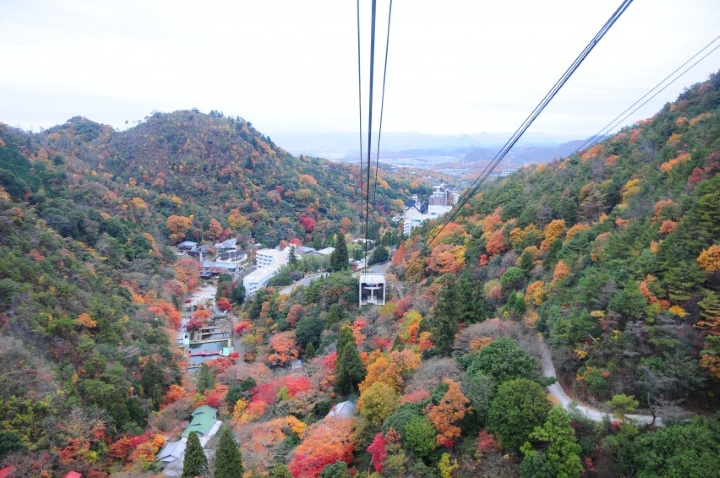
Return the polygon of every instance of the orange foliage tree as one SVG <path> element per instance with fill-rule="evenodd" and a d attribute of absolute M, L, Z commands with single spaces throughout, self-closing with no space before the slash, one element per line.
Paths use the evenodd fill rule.
<path fill-rule="evenodd" d="M 294 331 L 287 331 L 272 335 L 268 341 L 268 355 L 266 360 L 269 365 L 276 367 L 286 366 L 293 360 L 297 360 L 299 353 Z"/>
<path fill-rule="evenodd" d="M 351 432 L 352 427 L 350 418 L 327 418 L 313 425 L 306 430 L 303 441 L 298 446 L 289 466 L 290 471 L 294 477 L 313 478 L 319 477 L 321 472 L 326 466 L 334 463 L 339 460 L 350 464 L 353 458 L 354 442 Z"/>
<path fill-rule="evenodd" d="M 178 328 L 182 320 L 180 312 L 171 304 L 167 302 L 159 300 L 146 308 L 152 313 L 161 318 L 167 326 L 171 326 L 175 329 Z"/>
<path fill-rule="evenodd" d="M 194 290 L 197 285 L 202 267 L 198 262 L 193 259 L 182 259 L 175 266 L 175 279 L 186 285 L 188 291 Z"/>
<path fill-rule="evenodd" d="M 491 234 L 487 241 L 485 248 L 492 256 L 496 255 L 502 252 L 505 248 L 504 239 L 504 235 L 502 230 L 497 230 Z"/>
<path fill-rule="evenodd" d="M 482 229 L 484 234 L 488 234 L 493 232 L 501 226 L 503 222 L 500 214 L 502 210 L 502 207 L 498 207 L 491 215 L 487 216 L 483 222 Z"/>
<path fill-rule="evenodd" d="M 720 245 L 711 245 L 707 250 L 703 250 L 698 256 L 697 261 L 700 266 L 705 272 L 707 274 L 713 274 L 720 271 Z"/>
<path fill-rule="evenodd" d="M 429 406 L 427 414 L 428 418 L 438 431 L 437 442 L 442 445 L 451 446 L 461 433 L 460 428 L 455 424 L 463 419 L 467 412 L 468 408 L 469 400 L 461 391 L 458 383 L 450 379 L 444 379 L 443 382 L 448 385 L 448 390 L 437 406 Z"/>
<path fill-rule="evenodd" d="M 452 273 L 456 273 L 462 269 L 465 264 L 465 246 L 460 245 L 456 246 L 445 244 L 441 244 L 433 248 L 431 255 L 428 259 L 426 270 L 441 274 Z"/>
<path fill-rule="evenodd" d="M 167 218 L 166 223 L 166 228 L 170 231 L 171 235 L 170 237 L 171 241 L 177 242 L 182 241 L 185 237 L 186 233 L 192 228 L 192 221 L 189 217 L 174 215 L 172 215 Z"/>

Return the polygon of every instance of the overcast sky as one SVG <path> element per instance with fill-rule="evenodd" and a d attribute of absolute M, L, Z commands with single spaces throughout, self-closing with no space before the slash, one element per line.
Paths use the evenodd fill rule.
<path fill-rule="evenodd" d="M 212 109 L 246 118 L 267 135 L 283 131 L 358 131 L 356 2 L 348 0 L 229 0 L 225 1 L 137 0 L 0 0 L 0 121 L 29 130 L 52 126 L 78 115 L 121 129 L 153 112 L 197 108 L 206 113 Z M 451 134 L 514 131 L 616 9 L 621 0 L 395 0 L 393 10 L 383 131 Z M 593 134 L 720 33 L 720 0 L 635 0 L 530 131 L 580 136 Z M 720 48 L 635 116 L 634 120 L 650 116 L 692 83 L 703 80 L 720 68 Z M 378 1 L 376 96 L 380 93 L 388 0 Z M 369 51 L 369 0 L 362 0 L 363 54 Z M 365 56 L 363 82 L 367 86 L 368 63 Z"/>

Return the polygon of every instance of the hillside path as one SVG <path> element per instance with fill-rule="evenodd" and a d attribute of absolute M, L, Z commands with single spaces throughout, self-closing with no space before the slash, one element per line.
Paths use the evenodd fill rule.
<path fill-rule="evenodd" d="M 544 376 L 557 378 L 556 371 L 551 356 L 550 351 L 545 342 L 541 340 L 542 356 L 542 368 Z M 558 381 L 546 388 L 549 394 L 555 397 L 562 405 L 567 410 L 572 400 L 562 387 Z M 575 402 L 577 403 L 576 408 L 591 420 L 599 423 L 608 413 L 595 408 Z M 650 424 L 654 418 L 650 415 L 632 414 L 628 414 L 627 417 L 638 422 L 645 424 Z M 654 424 L 657 426 L 663 426 L 661 417 L 657 417 Z"/>

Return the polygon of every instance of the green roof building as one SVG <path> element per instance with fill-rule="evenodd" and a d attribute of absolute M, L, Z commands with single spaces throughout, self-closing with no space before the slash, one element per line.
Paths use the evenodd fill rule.
<path fill-rule="evenodd" d="M 194 410 L 192 414 L 192 422 L 187 426 L 182 435 L 183 438 L 187 438 L 191 432 L 195 432 L 200 436 L 207 436 L 217 421 L 217 409 L 206 405 L 205 405 Z"/>

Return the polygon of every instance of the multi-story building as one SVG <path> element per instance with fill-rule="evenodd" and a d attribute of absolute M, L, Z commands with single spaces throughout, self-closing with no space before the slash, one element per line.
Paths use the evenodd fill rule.
<path fill-rule="evenodd" d="M 243 278 L 243 285 L 245 289 L 246 296 L 248 297 L 254 294 L 261 288 L 266 286 L 271 278 L 278 274 L 281 265 L 274 264 L 259 268 L 249 274 Z"/>
<path fill-rule="evenodd" d="M 288 264 L 290 248 L 286 248 L 282 251 L 275 249 L 261 249 L 256 252 L 256 263 L 259 269 L 276 264 L 280 266 Z"/>

